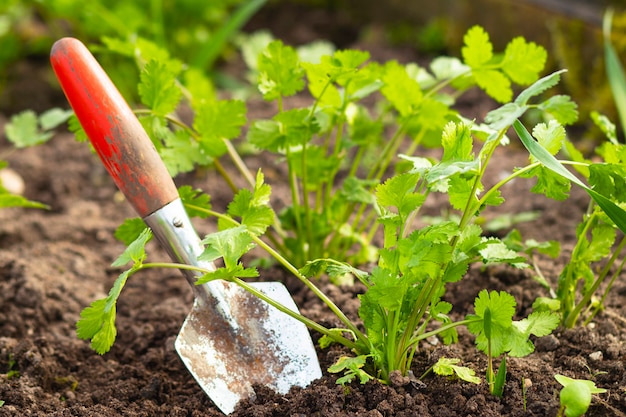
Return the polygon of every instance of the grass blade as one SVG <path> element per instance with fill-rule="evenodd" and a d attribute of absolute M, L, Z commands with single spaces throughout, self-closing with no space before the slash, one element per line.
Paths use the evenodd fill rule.
<path fill-rule="evenodd" d="M 605 61 L 607 76 L 618 112 L 622 130 L 626 132 L 626 73 L 611 42 L 611 25 L 613 13 L 611 9 L 605 13 L 603 21 L 604 43 Z"/>
<path fill-rule="evenodd" d="M 626 233 L 626 212 L 607 198 L 590 188 L 568 170 L 540 144 L 532 138 L 530 134 L 519 120 L 515 120 L 513 126 L 521 141 L 528 151 L 533 156 L 546 167 L 556 173 L 564 177 L 585 190 L 591 197 L 606 213 L 622 232 Z"/>
<path fill-rule="evenodd" d="M 226 42 L 234 36 L 239 30 L 266 2 L 266 0 L 252 0 L 250 1 L 244 1 L 237 9 L 229 20 L 224 23 L 209 42 L 206 42 L 204 47 L 195 58 L 192 63 L 194 67 L 206 69 L 211 67 L 222 51 Z"/>

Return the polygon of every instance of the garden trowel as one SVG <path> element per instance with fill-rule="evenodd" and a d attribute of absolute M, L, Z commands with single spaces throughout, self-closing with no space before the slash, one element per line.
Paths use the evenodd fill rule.
<path fill-rule="evenodd" d="M 175 342 L 176 349 L 188 369 L 211 399 L 224 413 L 230 414 L 241 399 L 254 399 L 254 385 L 262 385 L 270 387 L 280 393 L 285 393 L 293 386 L 303 387 L 322 375 L 313 344 L 307 329 L 303 324 L 234 284 L 226 281 L 214 281 L 201 285 L 194 285 L 201 273 L 181 270 L 194 290 L 195 298 L 193 309 L 186 319 Z M 58 79 L 76 115 L 113 180 L 167 251 L 174 261 L 213 270 L 215 265 L 197 259 L 204 249 L 186 213 L 175 186 L 149 137 L 132 111 L 99 64 L 83 44 L 74 38 L 64 38 L 55 43 L 51 52 L 51 62 Z M 276 282 L 253 284 L 255 288 L 296 312 L 296 305 L 284 285 Z"/>

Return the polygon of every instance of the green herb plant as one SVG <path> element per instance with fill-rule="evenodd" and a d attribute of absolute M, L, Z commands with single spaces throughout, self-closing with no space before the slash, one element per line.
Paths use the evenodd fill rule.
<path fill-rule="evenodd" d="M 515 302 L 509 294 L 482 291 L 475 301 L 475 312 L 454 323 L 448 315 L 453 306 L 443 299 L 448 284 L 460 281 L 472 265 L 506 264 L 516 268 L 528 267 L 526 258 L 497 237 L 484 237 L 479 217 L 485 208 L 502 204 L 501 187 L 519 177 L 536 178 L 534 190 L 550 197 L 567 195 L 571 181 L 586 188 L 606 214 L 621 228 L 626 215 L 611 199 L 587 187 L 553 157 L 567 140 L 564 127 L 577 119 L 576 105 L 566 96 L 541 97 L 559 81 L 562 71 L 537 79 L 546 59 L 544 49 L 517 37 L 502 54 L 495 55 L 487 33 L 478 26 L 467 31 L 462 60 L 444 57 L 431 63 L 431 72 L 410 64 L 367 62 L 367 52 L 346 50 L 303 61 L 296 50 L 276 40 L 265 44 L 257 58 L 258 86 L 265 99 L 274 102 L 278 112 L 271 118 L 248 122 L 247 143 L 282 156 L 292 196 L 291 204 L 277 215 L 262 169 L 253 176 L 230 139 L 237 138 L 246 122 L 245 105 L 239 100 L 217 100 L 197 72 L 190 76 L 179 62 L 163 53 L 144 54 L 139 93 L 147 109 L 137 111 L 172 175 L 212 163 L 232 188 L 235 196 L 224 213 L 212 209 L 209 196 L 185 186 L 179 192 L 190 215 L 216 218 L 219 231 L 206 237 L 203 259 L 224 261 L 216 271 L 201 270 L 197 285 L 221 278 L 235 283 L 320 333 L 322 347 L 339 342 L 355 355 L 342 359 L 330 370 L 345 373 L 339 382 L 376 378 L 388 383 L 392 371 L 406 375 L 422 340 L 436 335 L 449 344 L 457 341 L 456 327 L 464 325 L 476 334 L 477 346 L 489 356 L 487 379 L 494 394 L 500 394 L 502 385 L 493 369 L 493 359 L 503 354 L 522 356 L 534 350 L 528 337 L 548 335 L 558 324 L 558 317 L 550 311 L 535 312 L 520 321 L 513 321 Z M 137 218 L 118 228 L 118 235 L 130 244 L 113 266 L 131 265 L 116 281 L 108 297 L 96 301 L 82 312 L 76 331 L 100 354 L 109 350 L 116 338 L 115 306 L 128 277 L 147 268 L 181 268 L 175 263 L 147 262 L 145 245 L 152 235 Z M 253 246 L 261 249 L 309 288 L 337 317 L 342 326 L 331 329 L 286 308 L 250 286 L 246 280 L 260 274 L 256 266 L 244 265 L 242 258 Z M 364 284 L 366 291 L 360 296 L 359 321 L 350 320 L 310 279 L 324 273 L 333 278 L 353 276 Z M 507 131 L 513 126 L 531 155 L 528 165 L 517 169 L 488 189 L 483 184 L 496 149 L 508 143 Z M 484 125 L 465 119 L 448 107 L 454 97 L 474 84 L 505 104 L 487 115 Z M 415 227 L 419 211 L 433 193 L 440 193 L 459 216 L 423 227 Z M 228 155 L 250 187 L 240 189 L 222 166 L 220 157 Z M 303 90 L 306 84 L 313 99 L 311 107 L 290 107 L 287 98 Z M 529 133 L 518 119 L 531 110 L 546 118 Z M 187 124 L 174 113 L 182 97 L 195 112 L 193 123 Z M 416 149 L 427 144 L 439 146 L 441 157 L 416 156 Z M 376 92 L 380 114 L 372 117 L 362 100 Z M 531 85 L 512 100 L 511 80 Z M 498 374 L 504 379 L 506 362 L 503 358 Z M 391 137 L 384 140 L 383 130 L 391 131 Z M 358 269 L 373 259 L 373 267 Z M 574 164 L 587 168 L 590 164 L 580 161 Z M 456 93 L 442 93 L 444 86 Z M 381 225 L 380 240 L 374 240 Z M 399 163 L 393 157 L 401 152 Z"/>
<path fill-rule="evenodd" d="M 467 367 L 458 365 L 458 363 L 462 361 L 458 358 L 453 358 L 441 357 L 434 365 L 428 368 L 420 378 L 421 380 L 432 371 L 437 375 L 442 376 L 455 377 L 461 380 L 480 385 L 481 379 L 475 375 L 475 371 Z"/>
<path fill-rule="evenodd" d="M 9 121 L 4 127 L 4 132 L 6 137 L 13 146 L 8 152 L 0 155 L 0 169 L 6 168 L 9 165 L 5 159 L 13 152 L 18 149 L 37 145 L 45 142 L 52 138 L 54 129 L 67 121 L 72 113 L 57 108 L 53 108 L 39 115 L 29 109 L 11 117 Z M 47 206 L 41 203 L 29 200 L 22 196 L 11 192 L 5 188 L 0 179 L 0 208 L 13 207 L 40 208 L 47 208 Z"/>
<path fill-rule="evenodd" d="M 598 394 L 607 392 L 607 390 L 602 388 L 597 388 L 594 381 L 574 379 L 561 375 L 555 375 L 555 378 L 563 387 L 560 392 L 560 402 L 561 406 L 557 415 L 559 417 L 578 417 L 584 415 L 587 411 L 590 405 L 592 398 L 592 394 Z"/>
<path fill-rule="evenodd" d="M 605 135 L 607 140 L 595 149 L 595 164 L 585 158 L 571 143 L 565 142 L 565 153 L 571 157 L 570 161 L 561 161 L 575 167 L 579 176 L 583 178 L 589 185 L 585 185 L 576 177 L 563 171 L 556 161 L 545 160 L 546 166 L 553 166 L 561 172 L 563 178 L 588 190 L 593 190 L 590 194 L 592 198 L 585 214 L 576 231 L 577 241 L 570 258 L 558 279 L 556 291 L 550 288 L 552 297 L 540 297 L 534 305 L 537 309 L 558 311 L 561 315 L 563 326 L 570 328 L 580 324 L 587 325 L 604 307 L 604 303 L 615 281 L 623 270 L 624 260 L 620 260 L 626 241 L 623 234 L 624 224 L 620 223 L 618 210 L 608 206 L 601 196 L 605 196 L 622 207 L 626 201 L 624 197 L 625 185 L 623 178 L 626 169 L 625 148 L 618 140 L 617 128 L 607 117 L 592 111 L 591 118 Z M 613 94 L 623 128 L 624 124 L 626 81 L 624 70 L 610 40 L 612 12 L 608 11 L 604 18 L 605 56 L 607 75 Z M 543 280 L 544 284 L 548 287 L 547 281 Z M 553 197 L 560 198 L 556 193 Z M 601 195 L 594 195 L 594 191 Z"/>

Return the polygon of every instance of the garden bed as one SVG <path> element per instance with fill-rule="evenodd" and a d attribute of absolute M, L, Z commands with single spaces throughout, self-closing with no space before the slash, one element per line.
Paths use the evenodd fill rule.
<path fill-rule="evenodd" d="M 99 356 L 74 334 L 80 311 L 95 299 L 104 297 L 121 270 L 108 266 L 125 248 L 112 234 L 123 219 L 135 216 L 88 145 L 77 143 L 70 134 L 61 131 L 47 144 L 11 153 L 9 165 L 25 179 L 27 197 L 50 205 L 50 210 L 5 209 L 0 211 L 0 396 L 0 416 L 222 416 L 193 379 L 174 350 L 174 339 L 192 304 L 192 291 L 177 271 L 155 270 L 143 272 L 130 279 L 118 304 L 118 339 L 109 353 Z M 258 386 L 255 402 L 240 404 L 233 416 L 557 416 L 560 386 L 554 377 L 555 373 L 592 381 L 609 392 L 595 396 L 587 416 L 622 416 L 626 414 L 626 345 L 625 281 L 619 279 L 605 303 L 606 307 L 587 327 L 559 331 L 535 341 L 536 352 L 524 358 L 509 358 L 507 379 L 502 399 L 492 396 L 486 383 L 476 385 L 431 374 L 422 379 L 394 377 L 391 386 L 375 382 L 337 386 L 337 376 L 326 373 L 306 389 L 294 389 L 283 397 Z M 531 181 L 518 179 L 501 190 L 508 202 L 484 215 L 529 211 L 541 212 L 537 220 L 516 225 L 525 238 L 560 240 L 564 252 L 558 260 L 540 259 L 540 266 L 553 286 L 575 242 L 575 228 L 588 204 L 588 195 L 577 188 L 565 203 L 530 194 Z M 480 290 L 507 290 L 517 299 L 517 317 L 527 317 L 535 297 L 547 295 L 547 290 L 533 280 L 530 272 L 501 266 L 482 269 L 473 267 L 466 278 L 450 287 L 445 299 L 453 304 L 452 319 L 461 319 L 473 310 L 473 301 Z M 482 377 L 487 366 L 486 356 L 476 349 L 473 336 L 462 327 L 457 345 L 445 346 L 433 338 L 422 343 L 413 361 L 412 372 L 418 378 L 442 356 L 458 358 Z M 285 281 L 302 313 L 329 327 L 340 325 L 309 291 L 280 268 L 261 271 L 263 278 Z M 210 193 L 214 209 L 223 212 L 233 195 L 210 170 L 177 178 L 178 185 L 190 184 Z M 350 318 L 358 318 L 356 296 L 365 289 L 360 285 L 338 287 L 322 279 L 318 284 Z M 280 164 L 269 163 L 264 154 L 247 157 L 252 169 L 262 165 L 267 183 L 271 184 L 275 200 L 289 193 Z M 490 164 L 494 184 L 500 173 L 525 164 L 527 152 L 515 144 L 498 150 Z M 481 95 L 473 93 L 460 104 L 479 120 L 496 105 Z M 384 45 L 367 45 L 375 58 L 388 59 L 393 56 L 404 62 L 418 59 L 411 50 L 392 50 Z M 323 370 L 349 351 L 333 346 L 317 352 Z M 268 103 L 254 100 L 248 103 L 248 114 L 261 115 L 268 112 Z M 196 225 L 201 235 L 216 230 L 212 223 L 199 221 Z M 166 259 L 166 254 L 150 242 L 150 257 Z M 65 106 L 55 91 L 47 96 L 54 104 Z M 440 208 L 430 204 L 423 214 L 438 215 Z M 0 114 L 0 132 L 10 114 Z M 4 138 L 0 144 L 0 153 L 10 147 Z M 354 46 L 347 37 L 343 46 Z M 315 342 L 320 336 L 312 333 Z"/>

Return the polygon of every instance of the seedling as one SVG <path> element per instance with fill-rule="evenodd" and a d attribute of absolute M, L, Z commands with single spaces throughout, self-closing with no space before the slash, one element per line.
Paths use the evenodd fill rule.
<path fill-rule="evenodd" d="M 560 417 L 564 416 L 569 417 L 578 417 L 584 415 L 587 411 L 590 405 L 593 394 L 605 393 L 608 390 L 601 388 L 597 388 L 594 381 L 573 379 L 562 375 L 555 375 L 555 378 L 563 387 L 560 392 L 560 402 L 561 406 L 557 416 Z"/>
<path fill-rule="evenodd" d="M 5 134 L 8 140 L 18 149 L 37 145 L 45 142 L 52 138 L 54 129 L 67 121 L 72 112 L 63 110 L 54 107 L 38 116 L 35 112 L 28 110 L 22 112 L 11 117 L 10 121 L 4 127 Z M 43 208 L 47 208 L 46 205 L 30 200 L 18 194 L 12 193 L 3 186 L 0 179 L 0 208 L 11 207 Z M 7 162 L 3 160 L 7 157 L 0 154 L 0 170 L 8 166 Z"/>
<path fill-rule="evenodd" d="M 544 312 L 533 312 L 526 318 L 519 321 L 512 321 L 515 311 L 516 301 L 509 293 L 482 290 L 475 301 L 475 314 L 468 315 L 466 319 L 470 321 L 468 325 L 468 330 L 475 335 L 477 348 L 487 354 L 488 362 L 486 377 L 491 393 L 498 397 L 502 396 L 506 373 L 506 355 L 502 358 L 498 370 L 494 373 L 493 359 L 505 353 L 514 357 L 522 357 L 534 352 L 534 345 L 529 339 L 532 334 L 539 337 L 550 334 L 559 324 L 558 316 Z"/>
<path fill-rule="evenodd" d="M 481 379 L 475 375 L 475 371 L 467 367 L 456 365 L 462 361 L 458 358 L 450 358 L 442 357 L 419 378 L 422 379 L 432 371 L 433 372 L 438 375 L 443 376 L 455 377 L 464 381 L 480 385 Z"/>

